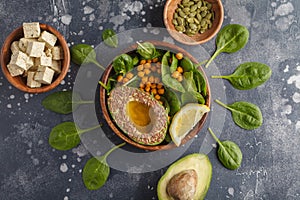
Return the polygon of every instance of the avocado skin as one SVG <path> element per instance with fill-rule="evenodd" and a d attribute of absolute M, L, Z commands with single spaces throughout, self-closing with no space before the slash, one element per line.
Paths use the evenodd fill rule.
<path fill-rule="evenodd" d="M 196 191 L 197 191 L 193 199 L 194 200 L 203 200 L 205 197 L 210 185 L 212 174 L 212 167 L 211 163 L 209 159 L 206 155 L 198 153 L 194 153 L 186 156 L 173 163 L 167 170 L 163 176 L 160 179 L 158 183 L 157 190 L 158 199 L 161 200 L 173 200 L 173 198 L 168 195 L 167 192 L 167 185 L 170 179 L 175 175 L 181 172 L 182 171 L 189 169 L 193 169 L 197 172 L 198 178 L 198 182 L 196 187 Z"/>

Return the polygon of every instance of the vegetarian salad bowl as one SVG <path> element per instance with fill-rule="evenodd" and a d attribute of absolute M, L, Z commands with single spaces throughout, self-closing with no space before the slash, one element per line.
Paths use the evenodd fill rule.
<path fill-rule="evenodd" d="M 10 33 L 4 42 L 1 52 L 1 65 L 3 73 L 12 85 L 22 91 L 30 93 L 40 93 L 49 91 L 59 85 L 66 75 L 70 65 L 70 55 L 69 48 L 63 36 L 58 30 L 49 25 L 36 22 L 32 22 L 30 23 L 25 23 Z"/>
<path fill-rule="evenodd" d="M 106 69 L 100 81 L 100 103 L 103 114 L 106 121 L 112 130 L 122 139 L 126 142 L 138 148 L 146 150 L 157 150 L 174 148 L 184 144 L 198 134 L 205 122 L 210 108 L 210 88 L 206 75 L 197 61 L 188 52 L 181 48 L 172 44 L 159 41 L 151 41 L 135 44 L 124 51 L 124 53 L 116 57 L 113 61 Z"/>

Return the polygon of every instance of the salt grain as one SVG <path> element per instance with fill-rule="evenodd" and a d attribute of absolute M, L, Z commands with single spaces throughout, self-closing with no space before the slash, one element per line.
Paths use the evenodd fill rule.
<path fill-rule="evenodd" d="M 60 167 L 60 171 L 64 173 L 68 171 L 68 167 L 66 163 L 62 163 Z"/>

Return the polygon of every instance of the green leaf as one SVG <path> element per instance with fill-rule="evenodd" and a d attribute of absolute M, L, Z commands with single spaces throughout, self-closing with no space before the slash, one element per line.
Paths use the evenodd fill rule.
<path fill-rule="evenodd" d="M 269 66 L 266 65 L 262 63 L 254 62 L 247 62 L 238 66 L 233 74 L 226 76 L 212 76 L 212 78 L 220 78 L 227 79 L 231 83 L 234 88 L 241 90 L 248 90 L 253 89 L 263 84 L 264 83 L 271 77 L 272 71 Z"/>
<path fill-rule="evenodd" d="M 186 92 L 181 94 L 181 98 L 182 106 L 183 106 L 189 103 L 197 103 L 198 101 L 195 97 L 191 92 L 186 91 Z"/>
<path fill-rule="evenodd" d="M 111 47 L 112 47 L 116 48 L 118 45 L 118 38 L 115 32 L 111 29 L 107 29 L 103 31 L 102 34 L 102 38 L 105 44 Z"/>
<path fill-rule="evenodd" d="M 114 59 L 113 64 L 112 64 L 114 69 L 117 74 L 121 74 L 123 75 L 125 74 L 132 69 L 133 69 L 134 65 L 133 67 L 133 61 L 130 55 L 126 54 L 122 54 L 120 55 Z"/>
<path fill-rule="evenodd" d="M 92 63 L 96 64 L 98 67 L 104 70 L 106 69 L 101 65 L 100 65 L 96 59 L 96 53 L 93 48 L 89 45 L 85 44 L 78 44 L 71 47 L 71 60 L 76 64 L 80 65 Z"/>
<path fill-rule="evenodd" d="M 186 91 L 193 92 L 197 92 L 197 88 L 193 77 L 193 71 L 188 71 L 190 72 L 184 72 L 183 75 L 184 77 L 183 81 L 183 85 Z"/>
<path fill-rule="evenodd" d="M 195 68 L 193 71 L 193 76 L 197 89 L 198 92 L 201 93 L 205 98 L 207 94 L 207 88 L 206 81 L 203 75 L 199 70 Z"/>
<path fill-rule="evenodd" d="M 212 61 L 221 53 L 223 52 L 228 53 L 232 53 L 236 52 L 241 49 L 247 44 L 249 37 L 249 32 L 246 27 L 243 26 L 238 24 L 231 24 L 227 25 L 223 28 L 221 30 L 218 34 L 216 40 L 216 44 L 217 48 L 214 54 L 213 55 L 206 64 L 206 69 Z"/>
<path fill-rule="evenodd" d="M 171 89 L 165 88 L 165 91 L 164 96 L 166 99 L 170 107 L 170 113 L 169 111 L 170 116 L 172 116 L 177 112 L 179 111 L 181 107 L 181 103 L 176 94 Z"/>
<path fill-rule="evenodd" d="M 87 162 L 84 167 L 82 175 L 83 181 L 87 189 L 92 190 L 96 190 L 102 187 L 106 182 L 109 176 L 110 172 L 110 168 L 106 160 L 110 153 L 118 148 L 119 148 L 125 145 L 127 143 L 123 143 L 117 146 L 116 146 L 110 150 L 103 156 L 96 158 L 94 157 L 87 161 Z"/>
<path fill-rule="evenodd" d="M 242 162 L 242 153 L 238 145 L 235 143 L 231 141 L 220 141 L 213 132 L 210 128 L 208 130 L 219 145 L 218 153 L 218 157 L 223 166 L 227 168 L 227 169 L 234 170 L 240 167 L 240 166 Z"/>
<path fill-rule="evenodd" d="M 215 100 L 218 104 L 231 111 L 233 119 L 236 124 L 242 128 L 249 130 L 252 130 L 257 128 L 261 126 L 263 122 L 263 119 L 262 114 L 259 108 L 254 104 L 247 102 L 242 101 L 233 103 L 234 104 L 227 105 L 218 100 Z"/>
<path fill-rule="evenodd" d="M 144 59 L 149 60 L 153 59 L 154 58 L 159 57 L 160 54 L 157 52 L 155 47 L 152 43 L 148 42 L 145 42 L 141 43 L 137 42 L 138 46 L 137 49 L 137 53 L 141 55 Z"/>
<path fill-rule="evenodd" d="M 71 149 L 75 147 L 80 143 L 80 139 L 79 135 L 84 133 L 95 129 L 100 127 L 100 125 L 87 129 L 83 130 L 81 130 L 77 127 L 76 126 L 74 122 L 64 122 L 56 126 L 51 130 L 49 138 L 49 144 L 54 148 L 58 150 L 67 150 Z"/>
<path fill-rule="evenodd" d="M 180 62 L 180 66 L 182 67 L 184 72 L 189 72 L 193 70 L 194 70 L 194 65 L 192 61 L 187 57 L 185 56 Z"/>
<path fill-rule="evenodd" d="M 172 54 L 172 62 L 170 68 L 170 72 L 171 74 L 177 70 L 178 64 L 178 60 L 174 54 Z"/>
<path fill-rule="evenodd" d="M 80 96 L 80 95 L 71 91 L 58 91 L 60 92 L 55 92 L 49 95 L 42 100 L 42 104 L 45 109 L 61 114 L 68 114 L 72 113 L 73 109 L 75 109 L 81 104 L 94 103 L 94 101 L 83 101 Z"/>

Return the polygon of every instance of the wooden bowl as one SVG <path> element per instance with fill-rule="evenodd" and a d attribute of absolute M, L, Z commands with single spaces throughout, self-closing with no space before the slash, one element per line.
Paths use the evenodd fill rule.
<path fill-rule="evenodd" d="M 61 73 L 53 78 L 53 82 L 49 85 L 44 85 L 39 88 L 32 88 L 28 87 L 26 83 L 26 79 L 20 75 L 15 77 L 11 76 L 7 68 L 7 64 L 10 62 L 12 51 L 11 53 L 10 47 L 13 42 L 18 40 L 24 36 L 23 32 L 23 28 L 22 26 L 16 29 L 11 33 L 9 35 L 4 42 L 1 51 L 1 64 L 2 70 L 5 76 L 10 83 L 15 87 L 22 91 L 29 93 L 41 93 L 49 91 L 59 85 L 66 75 L 68 71 L 70 64 L 70 54 L 68 46 L 63 36 L 56 29 L 49 25 L 44 24 L 40 24 L 41 31 L 45 30 L 57 36 L 57 41 L 56 45 L 60 45 L 62 47 L 64 55 L 64 59 L 62 60 Z"/>
<path fill-rule="evenodd" d="M 221 0 L 205 0 L 208 2 L 212 4 L 212 9 L 215 15 L 211 28 L 207 30 L 203 33 L 202 34 L 198 33 L 193 36 L 189 36 L 183 33 L 178 32 L 175 28 L 172 22 L 175 10 L 181 2 L 183 0 L 167 0 L 166 5 L 165 3 L 163 18 L 164 16 L 164 23 L 168 31 L 173 38 L 179 42 L 189 45 L 195 45 L 202 44 L 208 41 L 214 37 L 217 34 L 221 27 L 223 22 L 224 16 L 223 6 Z"/>
<path fill-rule="evenodd" d="M 136 147 L 141 149 L 154 151 L 157 150 L 163 150 L 175 148 L 177 146 L 173 142 L 166 144 L 161 144 L 153 146 L 140 144 L 132 140 L 124 133 L 118 127 L 115 123 L 110 114 L 107 105 L 107 97 L 106 90 L 100 85 L 100 105 L 105 119 L 107 123 L 114 132 L 116 134 L 122 139 L 126 142 Z M 186 56 L 190 58 L 194 63 L 198 63 L 196 59 L 191 56 L 188 52 L 181 48 L 172 44 L 159 41 L 149 41 L 157 47 L 155 48 L 169 49 L 173 52 L 182 52 Z M 206 113 L 202 118 L 189 133 L 186 137 L 182 140 L 181 145 L 185 144 L 185 143 L 196 136 L 199 132 L 203 126 L 209 113 Z M 107 84 L 108 79 L 114 72 L 112 65 L 111 63 L 106 69 L 103 74 L 101 80 L 105 84 Z M 207 77 L 205 73 L 201 67 L 199 67 L 199 71 L 200 70 L 204 76 L 207 84 L 207 88 L 206 105 L 210 108 L 211 100 L 211 96 L 210 89 Z M 137 45 L 133 45 L 124 51 L 124 53 L 128 53 L 137 49 Z"/>

